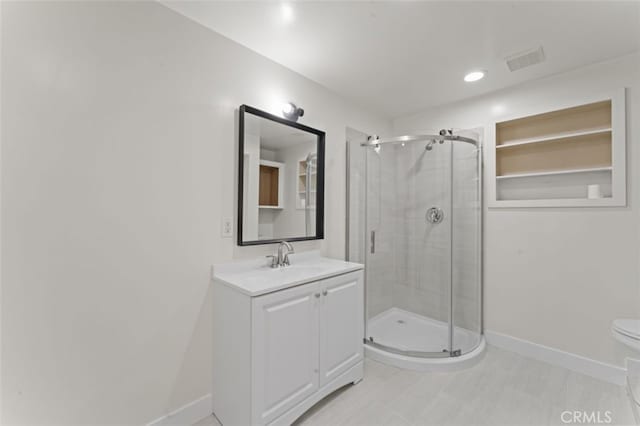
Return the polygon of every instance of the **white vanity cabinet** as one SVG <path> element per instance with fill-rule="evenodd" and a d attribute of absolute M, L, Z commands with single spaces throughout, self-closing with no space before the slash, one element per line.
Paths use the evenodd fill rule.
<path fill-rule="evenodd" d="M 282 414 L 318 391 L 319 385 L 319 340 L 321 292 L 321 282 L 303 285 L 254 298 L 252 302 L 252 398 L 253 424 L 269 424 Z"/>
<path fill-rule="evenodd" d="M 324 386 L 332 380 L 336 379 L 355 363 L 363 359 L 364 320 L 363 272 L 358 272 L 331 278 L 321 281 L 322 296 L 320 307 L 320 386 Z"/>
<path fill-rule="evenodd" d="M 329 271 L 314 267 L 296 269 L 293 258 L 291 270 L 261 270 L 268 280 L 273 279 L 277 289 L 270 292 L 268 287 L 258 290 L 230 284 L 234 279 L 228 274 L 216 274 L 214 279 L 213 400 L 214 412 L 224 426 L 264 425 L 273 424 L 288 425 L 318 401 L 341 386 L 362 379 L 363 369 L 364 303 L 363 275 L 361 265 L 323 258 L 332 267 Z M 254 284 L 260 277 L 254 273 L 245 283 Z"/>

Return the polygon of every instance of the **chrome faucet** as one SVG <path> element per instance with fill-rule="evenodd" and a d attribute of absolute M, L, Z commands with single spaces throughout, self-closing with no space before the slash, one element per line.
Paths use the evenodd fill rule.
<path fill-rule="evenodd" d="M 286 241 L 281 241 L 278 248 L 278 262 L 279 266 L 290 266 L 289 254 L 294 253 L 294 249 L 290 243 Z M 284 251 L 286 248 L 286 254 Z"/>
<path fill-rule="evenodd" d="M 268 255 L 267 258 L 271 258 L 271 267 L 274 268 L 288 266 L 290 265 L 289 254 L 295 253 L 291 244 L 286 241 L 280 241 L 278 248 L 277 255 Z"/>

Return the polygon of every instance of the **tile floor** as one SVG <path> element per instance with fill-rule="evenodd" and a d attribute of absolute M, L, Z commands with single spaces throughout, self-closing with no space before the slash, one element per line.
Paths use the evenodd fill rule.
<path fill-rule="evenodd" d="M 493 347 L 488 347 L 485 358 L 473 368 L 455 373 L 423 373 L 398 369 L 367 359 L 365 363 L 365 377 L 359 385 L 345 387 L 335 392 L 312 408 L 296 422 L 296 426 L 379 425 L 391 426 L 424 425 L 564 425 L 560 415 L 566 410 L 572 411 L 601 412 L 601 421 L 605 420 L 605 411 L 611 411 L 611 425 L 635 425 L 632 409 L 625 388 L 607 383 L 558 367 L 533 360 Z M 207 417 L 196 426 L 219 426 L 214 417 Z"/>

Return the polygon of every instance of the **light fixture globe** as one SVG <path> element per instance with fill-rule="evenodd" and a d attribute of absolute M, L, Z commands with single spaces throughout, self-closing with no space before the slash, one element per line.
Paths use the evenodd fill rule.
<path fill-rule="evenodd" d="M 296 106 L 292 103 L 285 103 L 282 108 L 282 111 L 284 115 L 290 115 L 294 113 L 296 108 Z"/>
<path fill-rule="evenodd" d="M 284 117 L 294 122 L 298 120 L 298 118 L 304 115 L 304 109 L 297 107 L 293 102 L 288 102 L 283 105 L 282 112 Z"/>

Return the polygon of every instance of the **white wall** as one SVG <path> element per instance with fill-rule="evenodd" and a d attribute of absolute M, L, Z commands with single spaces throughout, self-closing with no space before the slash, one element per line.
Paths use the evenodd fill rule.
<path fill-rule="evenodd" d="M 2 2 L 2 370 L 3 424 L 142 424 L 210 392 L 211 336 L 210 264 L 237 258 L 262 255 L 274 251 L 274 247 L 235 248 L 235 239 L 220 238 L 221 219 L 234 213 L 236 170 L 236 108 L 243 103 L 272 111 L 284 100 L 292 100 L 306 109 L 303 123 L 327 131 L 326 192 L 326 240 L 296 245 L 297 250 L 320 247 L 327 256 L 344 256 L 345 208 L 345 126 L 383 134 L 387 129 L 386 121 L 349 104 L 322 87 L 218 35 L 154 2 Z"/>
<path fill-rule="evenodd" d="M 259 205 L 259 184 L 260 162 L 261 155 L 260 150 L 260 137 L 247 132 L 244 135 L 244 145 L 243 162 L 244 166 L 243 175 L 243 231 L 243 240 L 248 241 L 258 240 L 259 232 L 259 220 L 260 216 Z"/>
<path fill-rule="evenodd" d="M 621 87 L 627 87 L 627 118 L 628 208 L 530 209 L 485 209 L 484 226 L 484 328 L 606 362 L 622 365 L 624 350 L 611 336 L 609 331 L 612 319 L 640 316 L 640 284 L 639 275 L 640 185 L 636 184 L 640 176 L 640 151 L 638 147 L 640 98 L 640 56 L 636 54 L 605 63 L 601 63 L 462 102 L 431 108 L 412 116 L 394 120 L 396 134 L 441 127 L 468 128 L 487 126 L 504 117 L 530 113 L 532 109 L 553 109 L 556 103 L 579 99 L 586 93 L 597 93 Z"/>

